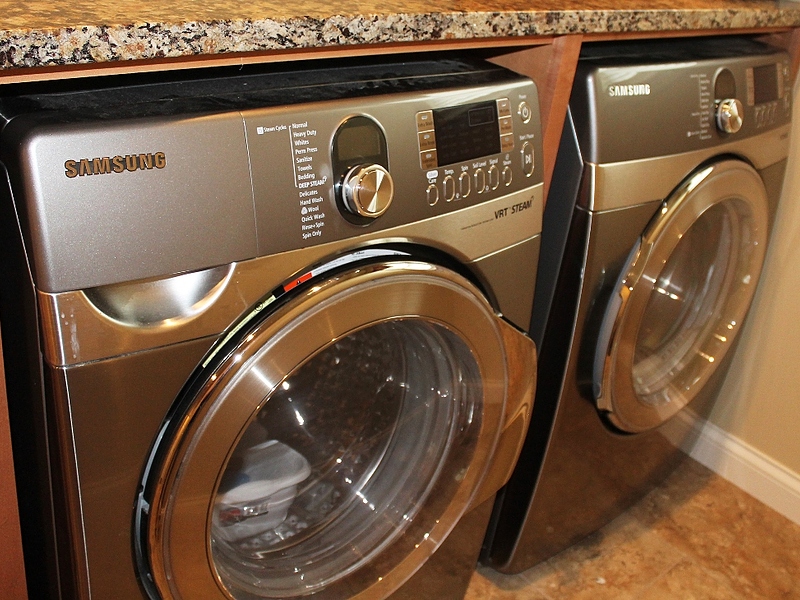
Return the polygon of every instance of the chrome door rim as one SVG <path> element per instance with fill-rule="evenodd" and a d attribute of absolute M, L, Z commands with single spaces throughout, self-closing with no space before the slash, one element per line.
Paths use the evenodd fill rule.
<path fill-rule="evenodd" d="M 159 591 L 177 597 L 228 598 L 214 571 L 209 543 L 210 509 L 221 470 L 244 425 L 258 408 L 258 403 L 280 384 L 282 379 L 321 347 L 350 332 L 373 323 L 405 316 L 427 319 L 445 325 L 467 341 L 479 358 L 481 377 L 485 383 L 483 428 L 475 454 L 476 460 L 467 471 L 456 498 L 418 549 L 404 559 L 398 566 L 354 598 L 378 598 L 402 584 L 436 548 L 464 512 L 485 475 L 502 427 L 507 381 L 502 340 L 492 308 L 473 284 L 450 270 L 427 263 L 400 261 L 374 264 L 346 272 L 311 287 L 278 310 L 230 353 L 207 381 L 187 415 L 182 419 L 176 439 L 170 442 L 150 504 L 146 536 L 152 577 Z M 231 442 L 222 445 L 207 441 L 225 439 Z M 198 573 L 197 564 L 209 565 Z M 319 326 L 320 319 L 326 322 L 324 329 Z M 353 301 L 361 310 L 352 310 Z"/>
<path fill-rule="evenodd" d="M 768 237 L 769 216 L 767 195 L 761 178 L 751 166 L 741 160 L 727 159 L 705 167 L 686 180 L 664 204 L 643 235 L 638 249 L 633 254 L 612 296 L 620 308 L 609 310 L 602 329 L 610 332 L 608 344 L 598 346 L 596 359 L 603 367 L 595 371 L 602 376 L 597 406 L 619 430 L 632 433 L 650 430 L 660 425 L 681 410 L 698 395 L 732 345 L 751 302 L 763 263 Z M 735 219 L 744 214 L 751 224 L 748 231 L 751 236 L 746 245 L 748 256 L 738 257 L 733 272 L 726 273 L 722 294 L 726 296 L 720 309 L 698 337 L 694 354 L 682 368 L 691 369 L 694 374 L 690 382 L 670 389 L 660 401 L 645 401 L 636 391 L 633 376 L 635 346 L 650 297 L 656 292 L 656 285 L 661 271 L 685 234 L 706 211 L 715 206 L 723 207 Z"/>

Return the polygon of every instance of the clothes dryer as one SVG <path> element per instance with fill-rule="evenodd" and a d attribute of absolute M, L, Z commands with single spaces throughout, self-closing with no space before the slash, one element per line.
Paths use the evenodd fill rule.
<path fill-rule="evenodd" d="M 416 61 L 309 64 L 290 70 L 199 72 L 173 76 L 172 82 L 113 79 L 64 84 L 58 93 L 26 87 L 3 99 L 2 159 L 10 181 L 3 199 L 3 328 L 17 472 L 25 475 L 20 485 L 30 597 L 135 600 L 146 598 L 435 598 L 462 593 L 477 559 L 495 493 L 511 473 L 527 428 L 535 383 L 536 348 L 524 331 L 530 316 L 542 218 L 542 178 L 537 89 L 530 80 L 485 63 L 440 58 Z"/>
<path fill-rule="evenodd" d="M 742 38 L 587 45 L 581 56 L 545 216 L 543 245 L 531 333 L 540 346 L 539 382 L 532 426 L 516 471 L 499 499 L 482 560 L 503 572 L 518 572 L 535 565 L 590 534 L 622 512 L 668 474 L 681 458 L 681 435 L 675 435 L 675 416 L 687 407 L 702 415 L 714 401 L 758 281 L 786 165 L 791 107 L 789 59 L 785 53 Z"/>

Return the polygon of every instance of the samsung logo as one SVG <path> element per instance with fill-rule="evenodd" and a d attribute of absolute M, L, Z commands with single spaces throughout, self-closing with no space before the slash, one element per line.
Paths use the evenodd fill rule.
<path fill-rule="evenodd" d="M 132 172 L 139 170 L 162 169 L 166 167 L 166 157 L 164 152 L 157 152 L 153 153 L 131 154 L 122 156 L 91 158 L 85 158 L 64 161 L 65 176 L 71 178 L 103 174 L 120 173 L 127 171 Z"/>
<path fill-rule="evenodd" d="M 651 91 L 651 88 L 649 84 L 632 84 L 630 85 L 615 85 L 609 86 L 609 96 L 613 97 L 628 96 L 641 96 L 650 95 Z"/>

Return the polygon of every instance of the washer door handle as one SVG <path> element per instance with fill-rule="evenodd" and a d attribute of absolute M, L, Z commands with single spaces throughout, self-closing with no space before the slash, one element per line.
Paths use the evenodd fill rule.
<path fill-rule="evenodd" d="M 536 346 L 533 340 L 500 317 L 496 317 L 503 341 L 508 374 L 506 407 L 504 423 L 496 448 L 492 468 L 487 473 L 471 503 L 469 510 L 475 508 L 494 495 L 498 489 L 507 483 L 516 465 L 525 440 L 532 412 L 537 382 L 537 353 Z"/>

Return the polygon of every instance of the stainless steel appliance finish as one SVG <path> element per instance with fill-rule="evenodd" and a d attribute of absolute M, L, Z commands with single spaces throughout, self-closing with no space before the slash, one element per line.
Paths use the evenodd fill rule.
<path fill-rule="evenodd" d="M 531 81 L 485 63 L 445 59 L 385 64 L 365 61 L 286 71 L 212 74 L 167 82 L 99 82 L 98 88 L 2 98 L 6 123 L 0 142 L 10 184 L 3 201 L 5 281 L 2 318 L 9 365 L 10 397 L 15 426 L 15 459 L 29 474 L 22 491 L 31 595 L 67 598 L 438 598 L 465 588 L 480 548 L 495 493 L 509 477 L 528 427 L 535 384 L 536 347 L 524 332 L 530 317 L 542 219 L 541 142 L 537 90 Z"/>
<path fill-rule="evenodd" d="M 791 103 L 787 54 L 742 38 L 587 46 L 582 56 L 547 206 L 531 334 L 540 346 L 539 379 L 531 430 L 512 478 L 499 497 L 482 560 L 503 572 L 518 572 L 535 565 L 590 534 L 622 512 L 673 469 L 681 457 L 672 418 L 688 406 L 701 415 L 713 404 L 759 278 L 786 164 Z"/>

